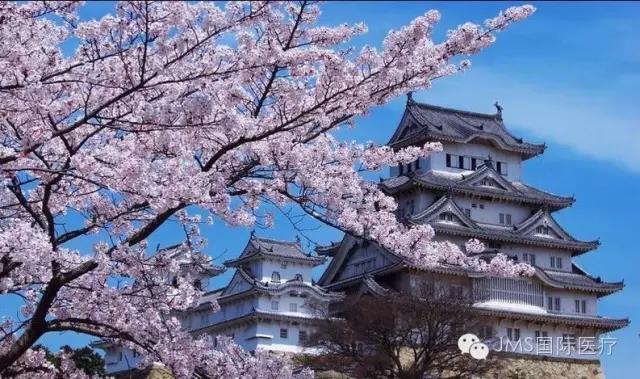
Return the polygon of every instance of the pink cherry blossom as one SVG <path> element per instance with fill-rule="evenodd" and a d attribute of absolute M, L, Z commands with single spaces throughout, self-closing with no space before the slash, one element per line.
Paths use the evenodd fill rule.
<path fill-rule="evenodd" d="M 36 377 L 33 370 L 43 377 L 80 375 L 65 357 L 59 370 L 47 365 L 42 352 L 31 347 L 45 333 L 73 331 L 104 339 L 141 352 L 145 363 L 160 362 L 178 377 L 191 377 L 195 371 L 206 377 L 269 378 L 293 376 L 285 360 L 260 353 L 253 357 L 228 341 L 216 349 L 210 337 L 195 338 L 182 330 L 175 314 L 197 304 L 202 292 L 193 285 L 195 278 L 206 274 L 211 264 L 194 210 L 211 222 L 254 226 L 264 205 L 295 206 L 327 225 L 376 242 L 421 266 L 456 264 L 501 275 L 527 274 L 531 268 L 499 256 L 489 263 L 467 256 L 457 245 L 433 241 L 433 229 L 425 225 L 404 225 L 395 218 L 396 202 L 360 175 L 360 171 L 414 160 L 439 148 L 435 143 L 394 151 L 388 147 L 337 141 L 331 131 L 354 123 L 354 118 L 409 91 L 430 88 L 431 81 L 471 67 L 466 57 L 493 44 L 496 33 L 535 11 L 532 6 L 512 7 L 480 26 L 469 22 L 449 32 L 444 41 L 435 42 L 431 35 L 441 15 L 431 10 L 405 27 L 389 33 L 379 49 L 368 46 L 358 52 L 347 46 L 351 39 L 367 31 L 365 25 L 318 26 L 318 5 L 268 2 L 228 2 L 223 8 L 211 2 L 121 2 L 113 15 L 86 22 L 78 19 L 76 2 L 0 3 L 0 178 L 0 296 L 17 296 L 24 300 L 21 317 L 0 319 L 0 376 Z M 182 224 L 186 236 L 175 245 L 155 248 L 147 242 L 168 220 Z M 70 54 L 62 46 L 76 46 Z"/>

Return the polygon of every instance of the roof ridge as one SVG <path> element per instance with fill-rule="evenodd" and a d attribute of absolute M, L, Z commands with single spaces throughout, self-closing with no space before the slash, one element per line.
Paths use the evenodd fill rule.
<path fill-rule="evenodd" d="M 430 104 L 417 102 L 413 101 L 415 102 L 410 103 L 409 106 L 414 105 L 412 106 L 417 106 L 434 110 L 467 115 L 488 118 L 501 122 L 502 122 L 497 113 L 490 114 L 458 109 Z"/>
<path fill-rule="evenodd" d="M 294 245 L 299 246 L 299 241 L 295 240 L 294 241 L 286 240 L 282 240 L 271 238 L 265 237 L 261 237 L 254 235 L 252 236 L 255 240 L 268 242 L 281 244 Z"/>

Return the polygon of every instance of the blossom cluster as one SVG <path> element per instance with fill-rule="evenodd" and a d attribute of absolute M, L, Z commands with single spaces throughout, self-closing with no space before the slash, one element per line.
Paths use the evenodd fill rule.
<path fill-rule="evenodd" d="M 196 369 L 210 377 L 291 377 L 291 371 L 275 358 L 248 355 L 229 342 L 224 349 L 213 349 L 211 341 L 193 338 L 182 330 L 174 312 L 196 305 L 202 292 L 193 283 L 211 264 L 202 254 L 206 242 L 199 233 L 200 218 L 185 213 L 195 208 L 207 218 L 235 225 L 254 226 L 264 204 L 296 205 L 314 218 L 346 232 L 372 240 L 424 267 L 451 262 L 510 276 L 527 270 L 500 257 L 487 264 L 469 256 L 455 245 L 433 242 L 433 230 L 425 225 L 407 226 L 396 220 L 394 200 L 360 175 L 358 167 L 377 169 L 393 163 L 412 161 L 440 148 L 433 144 L 394 151 L 387 147 L 342 143 L 330 131 L 408 91 L 429 88 L 432 81 L 470 67 L 467 60 L 455 61 L 493 44 L 494 33 L 533 13 L 533 6 L 513 7 L 481 26 L 468 23 L 450 31 L 443 42 L 433 42 L 432 32 L 441 15 L 431 10 L 402 29 L 390 32 L 379 49 L 368 46 L 357 52 L 345 45 L 367 30 L 364 25 L 318 26 L 319 6 L 310 3 L 228 2 L 223 8 L 211 2 L 119 2 L 114 13 L 96 20 L 79 21 L 76 2 L 3 2 L 0 6 L 0 175 L 0 296 L 18 296 L 25 301 L 19 319 L 4 319 L 0 331 L 0 375 L 43 365 L 41 353 L 30 349 L 40 336 L 50 332 L 73 331 L 88 334 L 140 351 L 147 362 L 160 361 L 179 377 L 190 377 Z M 185 237 L 174 245 L 153 250 L 148 241 L 170 220 L 184 225 Z M 43 375 L 56 375 L 51 367 L 37 371 Z"/>

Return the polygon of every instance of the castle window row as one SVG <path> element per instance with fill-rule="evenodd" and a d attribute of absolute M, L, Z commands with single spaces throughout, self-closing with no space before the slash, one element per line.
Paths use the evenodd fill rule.
<path fill-rule="evenodd" d="M 469 170 L 476 170 L 484 161 L 484 159 L 476 157 L 459 155 L 453 154 L 446 154 L 446 167 L 453 168 Z M 508 166 L 507 162 L 503 161 L 496 161 L 496 171 L 505 176 L 508 174 Z M 402 173 L 402 167 L 401 169 L 401 175 Z"/>
<path fill-rule="evenodd" d="M 418 159 L 413 162 L 411 162 L 407 164 L 399 163 L 398 165 L 399 171 L 399 175 L 403 175 L 406 171 L 406 173 L 410 173 L 413 171 L 420 169 L 420 160 Z"/>

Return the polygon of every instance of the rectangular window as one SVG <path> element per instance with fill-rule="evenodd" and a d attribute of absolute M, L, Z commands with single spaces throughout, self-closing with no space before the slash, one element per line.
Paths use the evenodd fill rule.
<path fill-rule="evenodd" d="M 420 159 L 417 159 L 415 162 L 415 167 L 416 171 L 418 169 L 420 169 Z"/>
<path fill-rule="evenodd" d="M 402 163 L 399 163 L 398 167 L 399 169 L 399 174 L 400 176 L 404 174 L 404 167 Z"/>
<path fill-rule="evenodd" d="M 547 299 L 547 308 L 549 311 L 553 311 L 553 299 L 550 295 Z"/>
<path fill-rule="evenodd" d="M 575 311 L 576 313 L 580 313 L 580 301 L 578 300 L 576 300 L 574 301 L 575 305 Z"/>
<path fill-rule="evenodd" d="M 288 337 L 288 329 L 284 328 L 281 328 L 280 331 L 280 338 L 285 339 L 289 338 Z"/>
<path fill-rule="evenodd" d="M 586 308 L 586 300 L 582 300 L 581 303 L 581 309 L 582 313 L 586 314 L 587 313 Z"/>
<path fill-rule="evenodd" d="M 535 332 L 535 336 L 536 340 L 541 337 L 543 338 L 548 337 L 548 332 L 546 331 L 542 331 L 536 330 Z"/>
<path fill-rule="evenodd" d="M 560 269 L 562 269 L 562 259 L 561 257 L 557 257 L 556 260 L 556 267 Z"/>
<path fill-rule="evenodd" d="M 412 164 L 411 162 L 406 165 L 407 167 L 407 173 L 411 173 L 412 171 Z"/>
<path fill-rule="evenodd" d="M 297 312 L 297 304 L 295 303 L 290 303 L 290 312 Z"/>
<path fill-rule="evenodd" d="M 302 330 L 300 330 L 299 333 L 299 342 L 303 343 L 307 341 L 307 332 Z"/>
<path fill-rule="evenodd" d="M 505 222 L 505 215 L 502 213 L 500 213 L 499 216 L 499 222 L 500 224 L 504 224 Z"/>
<path fill-rule="evenodd" d="M 499 174 L 506 176 L 508 174 L 507 169 L 507 162 L 498 161 L 496 165 L 496 168 Z"/>
<path fill-rule="evenodd" d="M 469 157 L 464 157 L 464 164 L 463 168 L 468 170 L 471 169 L 472 165 L 471 162 L 471 158 Z"/>
<path fill-rule="evenodd" d="M 471 209 L 467 208 L 466 209 L 465 207 L 464 212 L 467 217 L 471 217 Z"/>
<path fill-rule="evenodd" d="M 478 335 L 482 340 L 489 339 L 493 337 L 494 337 L 493 330 L 492 326 L 488 325 L 482 325 L 478 334 Z"/>
<path fill-rule="evenodd" d="M 479 208 L 482 209 L 486 208 L 485 207 L 484 204 L 479 204 Z"/>
<path fill-rule="evenodd" d="M 477 166 L 477 162 L 476 158 L 471 158 L 471 168 L 472 170 L 476 170 Z"/>
<path fill-rule="evenodd" d="M 554 307 L 555 311 L 559 312 L 561 309 L 561 298 L 557 297 L 555 299 L 555 305 Z"/>
<path fill-rule="evenodd" d="M 552 256 L 550 258 L 550 266 L 551 268 L 555 268 L 555 258 L 556 257 Z"/>
<path fill-rule="evenodd" d="M 407 201 L 407 204 L 409 212 L 410 215 L 414 214 L 415 210 L 415 201 L 414 199 Z"/>
<path fill-rule="evenodd" d="M 512 221 L 511 216 L 510 214 L 506 214 L 506 224 L 508 225 L 512 225 Z"/>
<path fill-rule="evenodd" d="M 472 203 L 472 208 L 477 208 L 477 204 L 476 203 Z"/>
<path fill-rule="evenodd" d="M 279 303 L 276 301 L 272 301 L 271 304 L 271 309 L 274 310 L 278 310 L 279 308 Z"/>
<path fill-rule="evenodd" d="M 452 167 L 451 164 L 451 154 L 446 154 L 446 167 Z"/>
<path fill-rule="evenodd" d="M 530 264 L 531 265 L 535 265 L 536 263 L 536 256 L 533 254 L 524 253 L 523 256 L 523 261 Z"/>
<path fill-rule="evenodd" d="M 458 156 L 458 168 L 464 168 L 464 157 L 462 156 Z"/>
<path fill-rule="evenodd" d="M 518 328 L 507 328 L 507 337 L 509 340 L 518 341 L 520 338 L 520 329 Z"/>

